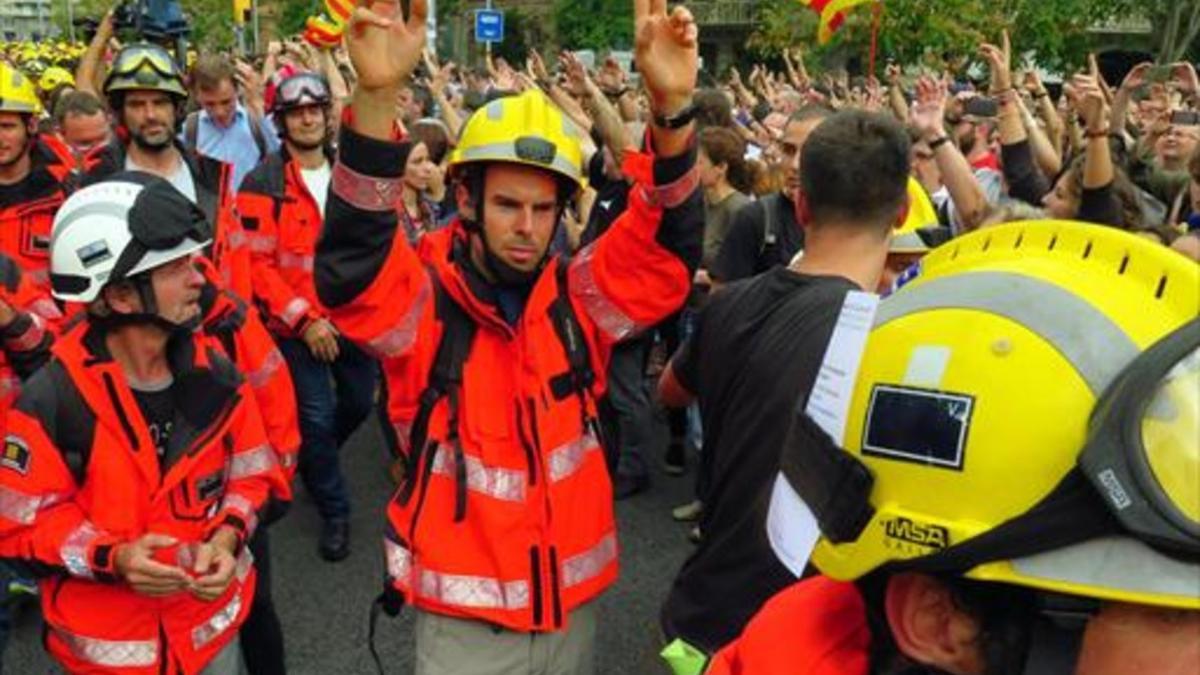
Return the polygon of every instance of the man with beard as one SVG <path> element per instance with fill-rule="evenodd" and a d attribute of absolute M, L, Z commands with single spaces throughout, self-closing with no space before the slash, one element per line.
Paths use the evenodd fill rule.
<path fill-rule="evenodd" d="M 37 116 L 40 111 L 40 103 L 31 81 L 14 68 L 0 61 L 0 251 L 14 260 L 39 290 L 49 293 L 47 270 L 51 228 L 55 212 L 65 199 L 68 190 L 64 183 L 72 166 L 54 151 L 55 146 L 46 143 L 36 135 Z M 48 299 L 37 312 L 47 318 L 54 318 L 59 314 Z"/>
<path fill-rule="evenodd" d="M 176 129 L 188 94 L 180 68 L 162 46 L 146 43 L 136 43 L 125 47 L 118 54 L 104 83 L 103 90 L 119 127 L 119 134 L 127 143 L 112 142 L 91 152 L 85 160 L 86 182 L 92 182 L 124 170 L 140 171 L 164 178 L 202 210 L 212 231 L 211 257 L 221 272 L 227 288 L 245 298 L 251 296 L 249 251 L 245 248 L 245 235 L 236 216 L 235 195 L 229 187 L 230 165 L 184 148 L 176 139 Z"/>
<path fill-rule="evenodd" d="M 323 225 L 323 215 L 331 176 L 332 150 L 330 146 L 331 96 L 326 80 L 313 72 L 284 72 L 268 103 L 276 127 L 282 131 L 283 149 L 269 156 L 247 176 L 238 195 L 238 209 L 250 242 L 255 297 L 292 373 L 299 408 L 301 435 L 300 472 L 324 522 L 317 551 L 328 562 L 343 560 L 349 553 L 349 498 L 338 458 L 338 449 L 371 410 L 376 372 L 374 360 L 340 335 L 316 297 L 313 275 L 314 250 Z"/>

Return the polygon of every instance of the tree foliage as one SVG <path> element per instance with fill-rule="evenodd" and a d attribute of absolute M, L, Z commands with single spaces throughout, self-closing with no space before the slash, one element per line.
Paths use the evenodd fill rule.
<path fill-rule="evenodd" d="M 1095 47 L 1096 39 L 1087 29 L 1113 19 L 1147 14 L 1155 30 L 1152 36 L 1161 59 L 1176 60 L 1194 45 L 1200 32 L 1200 0 L 884 0 L 878 39 L 878 71 L 889 58 L 902 63 L 922 63 L 934 67 L 963 65 L 964 57 L 973 60 L 982 41 L 997 41 L 1002 28 L 1010 29 L 1015 53 L 1033 55 L 1041 66 L 1068 69 L 1082 66 L 1088 50 Z M 767 0 L 761 3 L 752 46 L 763 52 L 777 53 L 784 45 L 808 45 L 818 59 L 844 61 L 850 55 L 865 57 L 869 50 L 872 21 L 871 5 L 860 5 L 848 12 L 847 20 L 828 46 L 815 46 L 817 14 L 794 0 Z"/>
<path fill-rule="evenodd" d="M 633 38 L 633 27 L 632 4 L 627 0 L 557 0 L 554 12 L 558 43 L 573 49 L 592 49 L 600 51 L 614 49 L 631 49 Z"/>

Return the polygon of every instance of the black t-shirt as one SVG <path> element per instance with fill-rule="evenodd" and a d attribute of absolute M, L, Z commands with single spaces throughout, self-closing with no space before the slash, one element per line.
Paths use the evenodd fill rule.
<path fill-rule="evenodd" d="M 629 185 L 625 180 L 613 180 L 604 174 L 604 158 L 602 152 L 595 152 L 589 164 L 589 184 L 597 193 L 589 215 L 589 219 L 581 236 L 580 246 L 585 246 L 592 242 L 605 232 L 627 208 Z"/>
<path fill-rule="evenodd" d="M 779 193 L 775 193 L 743 206 L 734 216 L 717 257 L 709 272 L 713 278 L 726 283 L 753 276 L 779 265 L 787 266 L 804 244 L 803 232 L 796 220 L 793 202 Z M 767 207 L 771 207 L 774 217 L 771 225 L 776 238 L 773 244 L 765 241 L 767 225 Z"/>
<path fill-rule="evenodd" d="M 150 436 L 155 445 L 156 452 L 164 472 L 173 458 L 166 457 L 175 415 L 175 404 L 172 393 L 170 380 L 159 384 L 131 386 L 132 393 L 147 424 Z"/>
<path fill-rule="evenodd" d="M 701 498 L 705 506 L 700 526 L 705 538 L 679 571 L 662 611 L 661 622 L 668 639 L 681 637 L 693 645 L 713 652 L 737 636 L 763 603 L 795 579 L 774 556 L 765 528 L 771 488 L 779 469 L 779 457 L 794 409 L 807 401 L 847 292 L 858 287 L 845 278 L 800 275 L 783 266 L 730 286 L 714 294 L 698 319 L 695 332 L 674 357 L 672 367 L 681 384 L 698 396 L 704 431 L 704 450 L 711 465 L 711 486 Z"/>

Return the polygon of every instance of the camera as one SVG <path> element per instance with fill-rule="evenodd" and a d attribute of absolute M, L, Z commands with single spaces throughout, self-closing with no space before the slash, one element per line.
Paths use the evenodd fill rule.
<path fill-rule="evenodd" d="M 125 42 L 130 40 L 153 42 L 175 49 L 177 62 L 185 63 L 187 42 L 191 28 L 179 0 L 123 0 L 113 9 L 113 29 Z M 91 18 L 82 18 L 75 21 L 76 25 L 83 28 L 88 39 L 93 36 L 98 22 Z"/>

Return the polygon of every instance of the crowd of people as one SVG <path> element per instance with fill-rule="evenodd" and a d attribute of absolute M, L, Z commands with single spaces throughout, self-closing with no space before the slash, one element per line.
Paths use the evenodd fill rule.
<path fill-rule="evenodd" d="M 286 673 L 285 639 L 271 593 L 269 529 L 287 513 L 297 472 L 322 521 L 315 548 L 331 564 L 351 553 L 350 500 L 338 450 L 363 423 L 380 423 L 396 492 L 387 499 L 381 612 L 415 611 L 417 674 L 595 673 L 598 597 L 617 580 L 620 554 L 614 502 L 651 489 L 654 473 L 695 474 L 695 499 L 672 512 L 696 545 L 663 596 L 658 644 L 645 672 L 771 675 L 775 673 L 1186 673 L 1200 667 L 1200 85 L 1194 64 L 1138 64 L 1109 83 L 1094 58 L 1050 85 L 1033 69 L 1017 72 L 1007 31 L 973 55 L 987 77 L 888 65 L 883 80 L 835 69 L 812 75 L 799 50 L 782 53 L 783 69 L 701 73 L 693 16 L 660 0 L 634 0 L 635 66 L 628 72 L 611 58 L 590 69 L 571 51 L 467 68 L 441 61 L 425 44 L 426 1 L 372 1 L 355 8 L 342 45 L 326 50 L 287 38 L 253 59 L 202 49 L 180 64 L 163 45 L 116 41 L 110 12 L 88 46 L 0 47 L 0 334 L 4 448 L 0 456 L 0 553 L 8 593 L 39 599 L 48 654 L 69 673 Z"/>

